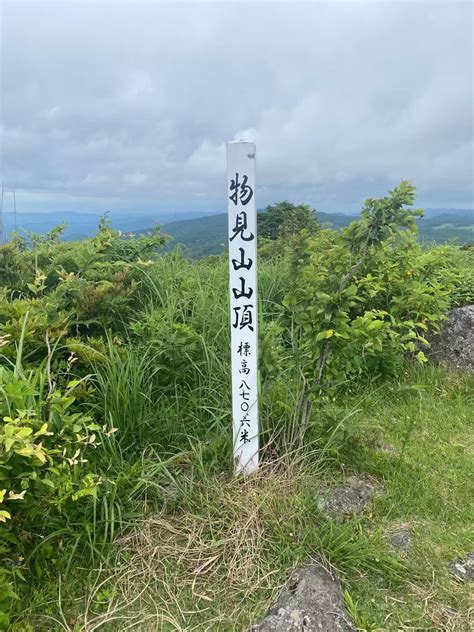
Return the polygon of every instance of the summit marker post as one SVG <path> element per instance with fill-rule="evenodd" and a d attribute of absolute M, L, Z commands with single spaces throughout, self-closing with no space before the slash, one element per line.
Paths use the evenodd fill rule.
<path fill-rule="evenodd" d="M 233 434 L 234 442 L 233 456 L 236 474 L 248 474 L 258 469 L 259 455 L 258 386 L 258 333 L 257 270 L 257 232 L 255 190 L 255 172 L 256 152 L 255 143 L 246 141 L 227 142 L 227 179 L 230 298 Z"/>

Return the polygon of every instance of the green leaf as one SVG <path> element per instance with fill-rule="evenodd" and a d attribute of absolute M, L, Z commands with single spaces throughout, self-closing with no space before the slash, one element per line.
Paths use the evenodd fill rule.
<path fill-rule="evenodd" d="M 8 511 L 4 510 L 0 510 L 0 522 L 6 522 L 7 519 L 11 519 L 11 515 Z"/>
<path fill-rule="evenodd" d="M 426 363 L 427 361 L 427 359 L 423 351 L 419 351 L 416 355 L 417 358 L 420 363 Z"/>
<path fill-rule="evenodd" d="M 318 342 L 322 340 L 332 336 L 333 334 L 333 330 L 324 330 L 326 331 L 322 331 L 317 334 L 315 340 Z M 328 336 L 328 332 L 332 332 L 329 334 Z"/>
<path fill-rule="evenodd" d="M 14 444 L 15 443 L 15 439 L 14 438 L 6 437 L 4 440 L 4 444 L 5 452 L 9 452 L 11 448 Z"/>

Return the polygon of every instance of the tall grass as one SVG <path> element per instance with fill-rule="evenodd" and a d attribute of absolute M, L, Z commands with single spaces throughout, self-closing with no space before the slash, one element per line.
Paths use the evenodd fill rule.
<path fill-rule="evenodd" d="M 155 415 L 153 395 L 156 374 L 158 370 L 150 353 L 140 355 L 131 348 L 125 351 L 113 344 L 109 336 L 107 348 L 107 355 L 105 361 L 95 366 L 96 403 L 94 404 L 95 414 L 107 424 L 108 430 L 112 430 L 110 445 L 118 446 L 122 451 L 139 450 L 149 438 L 150 425 L 159 426 L 159 420 Z"/>

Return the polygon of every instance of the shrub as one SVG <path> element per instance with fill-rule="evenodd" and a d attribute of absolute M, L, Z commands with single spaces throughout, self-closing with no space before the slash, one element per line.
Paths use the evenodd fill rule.
<path fill-rule="evenodd" d="M 50 372 L 50 359 L 46 359 L 39 367 L 24 370 L 21 364 L 21 354 L 24 338 L 22 334 L 15 364 L 0 367 L 0 533 L 2 557 L 7 560 L 22 560 L 37 524 L 43 523 L 51 513 L 68 514 L 70 504 L 88 496 L 94 496 L 100 480 L 98 475 L 83 467 L 87 462 L 86 453 L 96 446 L 102 430 L 91 417 L 79 411 L 74 411 L 75 391 L 81 384 L 65 375 L 59 377 L 64 386 L 60 386 Z M 0 603 L 0 622 L 8 622 L 9 602 L 16 597 L 12 587 L 12 578 L 22 577 L 19 568 L 11 570 L 7 566 L 0 571 L 0 590 L 6 597 Z"/>
<path fill-rule="evenodd" d="M 16 238 L 10 243 L 0 247 L 0 336 L 9 341 L 2 352 L 12 360 L 15 354 L 15 344 L 19 339 L 26 312 L 29 316 L 24 335 L 25 359 L 35 365 L 47 354 L 46 332 L 52 345 L 64 336 L 79 338 L 84 335 L 103 335 L 106 328 L 123 334 L 126 317 L 131 317 L 140 288 L 141 272 L 157 258 L 157 249 L 167 241 L 156 228 L 150 235 L 130 236 L 116 232 L 102 219 L 97 236 L 78 242 L 59 242 L 61 229 L 53 230 L 44 237 L 32 235 L 30 248 L 24 239 Z M 58 348 L 56 356 L 59 360 L 68 350 Z"/>
<path fill-rule="evenodd" d="M 423 212 L 403 207 L 414 203 L 414 187 L 405 181 L 384 198 L 367 200 L 360 219 L 341 232 L 324 230 L 315 236 L 308 236 L 297 244 L 292 259 L 294 282 L 285 299 L 287 331 L 293 331 L 298 349 L 298 363 L 305 380 L 300 412 L 301 420 L 300 439 L 304 434 L 315 396 L 326 397 L 348 382 L 363 374 L 373 375 L 389 370 L 408 352 L 424 363 L 426 359 L 419 345 L 428 344 L 423 334 L 430 327 L 437 327 L 450 303 L 451 280 L 432 275 L 432 269 L 437 259 L 437 252 L 424 252 L 415 240 L 416 218 Z"/>

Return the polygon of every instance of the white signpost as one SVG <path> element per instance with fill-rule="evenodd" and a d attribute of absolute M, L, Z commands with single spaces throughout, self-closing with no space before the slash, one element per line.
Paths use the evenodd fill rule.
<path fill-rule="evenodd" d="M 230 296 L 233 430 L 234 444 L 234 461 L 236 473 L 250 473 L 257 469 L 259 457 L 258 386 L 258 351 L 257 276 L 257 244 L 255 189 L 255 143 L 246 141 L 227 142 L 227 193 L 228 201 Z"/>

